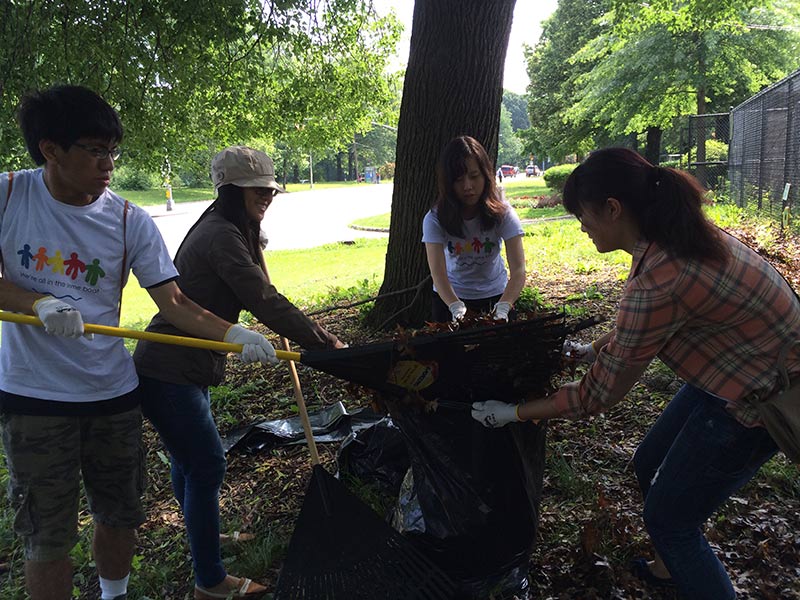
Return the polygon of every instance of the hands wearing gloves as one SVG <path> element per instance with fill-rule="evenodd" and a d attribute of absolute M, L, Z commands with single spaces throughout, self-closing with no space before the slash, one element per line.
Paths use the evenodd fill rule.
<path fill-rule="evenodd" d="M 494 309 L 494 320 L 503 320 L 508 321 L 508 316 L 510 311 L 512 307 L 510 303 L 504 301 L 500 301 L 495 304 Z"/>
<path fill-rule="evenodd" d="M 254 331 L 249 330 L 237 324 L 229 328 L 224 337 L 224 342 L 243 345 L 243 349 L 240 355 L 241 360 L 245 363 L 259 362 L 263 365 L 275 365 L 280 361 L 276 356 L 275 350 L 271 343 L 262 335 Z"/>
<path fill-rule="evenodd" d="M 448 305 L 448 307 L 452 316 L 452 321 L 455 323 L 462 319 L 465 315 L 467 310 L 464 302 L 460 300 L 457 300 Z"/>
<path fill-rule="evenodd" d="M 564 343 L 562 350 L 564 356 L 573 361 L 589 364 L 593 363 L 597 357 L 597 353 L 593 342 L 589 344 L 584 344 L 567 340 Z"/>
<path fill-rule="evenodd" d="M 42 322 L 48 334 L 76 339 L 84 335 L 84 323 L 80 312 L 72 305 L 52 297 L 46 296 L 36 301 L 32 306 L 32 310 Z M 93 339 L 93 334 L 86 334 L 87 339 Z"/>
<path fill-rule="evenodd" d="M 521 422 L 518 413 L 518 405 L 494 400 L 488 400 L 486 401 L 473 403 L 471 414 L 474 419 L 489 428 L 500 428 L 510 423 Z"/>

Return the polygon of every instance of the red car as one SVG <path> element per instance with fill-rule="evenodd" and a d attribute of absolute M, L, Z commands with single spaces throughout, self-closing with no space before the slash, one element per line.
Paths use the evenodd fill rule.
<path fill-rule="evenodd" d="M 500 167 L 503 177 L 515 177 L 517 174 L 517 167 L 510 165 L 503 165 Z"/>

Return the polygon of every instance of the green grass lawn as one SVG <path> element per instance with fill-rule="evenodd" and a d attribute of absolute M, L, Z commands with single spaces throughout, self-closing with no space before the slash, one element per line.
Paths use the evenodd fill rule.
<path fill-rule="evenodd" d="M 386 248 L 388 243 L 387 239 L 359 239 L 353 244 L 330 244 L 310 249 L 267 251 L 265 255 L 271 281 L 282 294 L 300 306 L 306 307 L 321 305 L 333 298 L 352 295 L 346 292 L 351 288 L 366 291 L 377 290 L 383 278 Z M 123 292 L 123 304 L 121 318 L 121 328 L 144 329 L 157 308 L 145 289 L 141 288 L 135 277 L 131 277 Z"/>
<path fill-rule="evenodd" d="M 166 190 L 162 188 L 157 188 L 146 190 L 118 190 L 112 185 L 112 189 L 121 196 L 140 206 L 148 206 L 162 204 L 166 204 Z M 191 202 L 212 200 L 217 196 L 212 186 L 206 188 L 173 188 L 172 192 L 174 203 Z M 314 183 L 313 190 L 360 186 L 369 185 L 348 180 L 347 182 L 326 182 Z M 288 192 L 308 191 L 312 189 L 309 183 L 301 184 L 290 183 L 286 187 Z"/>
<path fill-rule="evenodd" d="M 149 206 L 161 204 L 166 204 L 166 191 L 162 188 L 158 188 L 147 190 L 117 190 L 112 186 L 112 190 L 124 198 L 139 206 Z M 191 202 L 212 200 L 216 197 L 213 188 L 175 188 L 172 190 L 173 196 L 174 203 Z"/>
<path fill-rule="evenodd" d="M 353 244 L 331 244 L 309 249 L 267 251 L 265 255 L 271 280 L 280 292 L 301 307 L 323 306 L 332 303 L 337 298 L 360 293 L 365 297 L 376 291 L 382 281 L 388 239 L 359 239 Z M 599 255 L 589 237 L 581 232 L 579 223 L 573 219 L 537 223 L 525 226 L 524 247 L 528 272 L 558 272 L 564 275 L 589 273 L 608 268 L 617 270 L 619 278 L 624 278 L 630 265 L 630 256 L 621 251 Z M 140 287 L 135 277 L 131 277 L 124 291 L 121 326 L 136 329 L 143 329 L 157 310 L 148 293 Z M 709 215 L 723 227 L 732 226 L 739 217 L 739 210 L 727 205 L 709 208 Z"/>
<path fill-rule="evenodd" d="M 505 190 L 505 196 L 510 201 L 517 199 L 527 199 L 539 196 L 549 196 L 554 192 L 546 186 L 542 177 L 532 177 L 528 178 L 523 175 L 515 178 L 505 178 L 502 185 Z"/>

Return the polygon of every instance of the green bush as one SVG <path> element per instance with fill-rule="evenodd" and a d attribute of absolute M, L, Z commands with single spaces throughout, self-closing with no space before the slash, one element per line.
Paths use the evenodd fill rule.
<path fill-rule="evenodd" d="M 128 166 L 121 166 L 114 169 L 112 186 L 116 189 L 127 190 L 146 190 L 158 187 L 162 184 L 159 175 L 144 170 Z"/>
<path fill-rule="evenodd" d="M 706 150 L 706 161 L 712 161 L 727 162 L 728 158 L 728 144 L 714 139 L 706 140 L 705 148 Z"/>
<path fill-rule="evenodd" d="M 563 192 L 564 185 L 568 177 L 577 166 L 577 164 L 564 164 L 552 167 L 546 170 L 543 175 L 544 181 L 548 187 L 560 193 Z"/>
<path fill-rule="evenodd" d="M 395 169 L 395 162 L 388 162 L 378 168 L 378 173 L 382 180 L 394 179 Z"/>

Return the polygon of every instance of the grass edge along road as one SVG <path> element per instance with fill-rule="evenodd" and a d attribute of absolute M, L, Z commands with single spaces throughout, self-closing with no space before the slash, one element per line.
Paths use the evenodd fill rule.
<path fill-rule="evenodd" d="M 115 188 L 112 181 L 111 189 L 120 196 L 141 207 L 166 204 L 166 188 L 154 188 L 143 190 L 127 190 Z M 188 202 L 211 201 L 217 196 L 213 187 L 199 188 L 176 187 L 171 189 L 173 200 L 176 204 Z M 358 186 L 376 185 L 347 181 L 345 182 L 328 182 L 314 183 L 313 189 L 309 184 L 291 183 L 286 186 L 287 193 Z"/>

